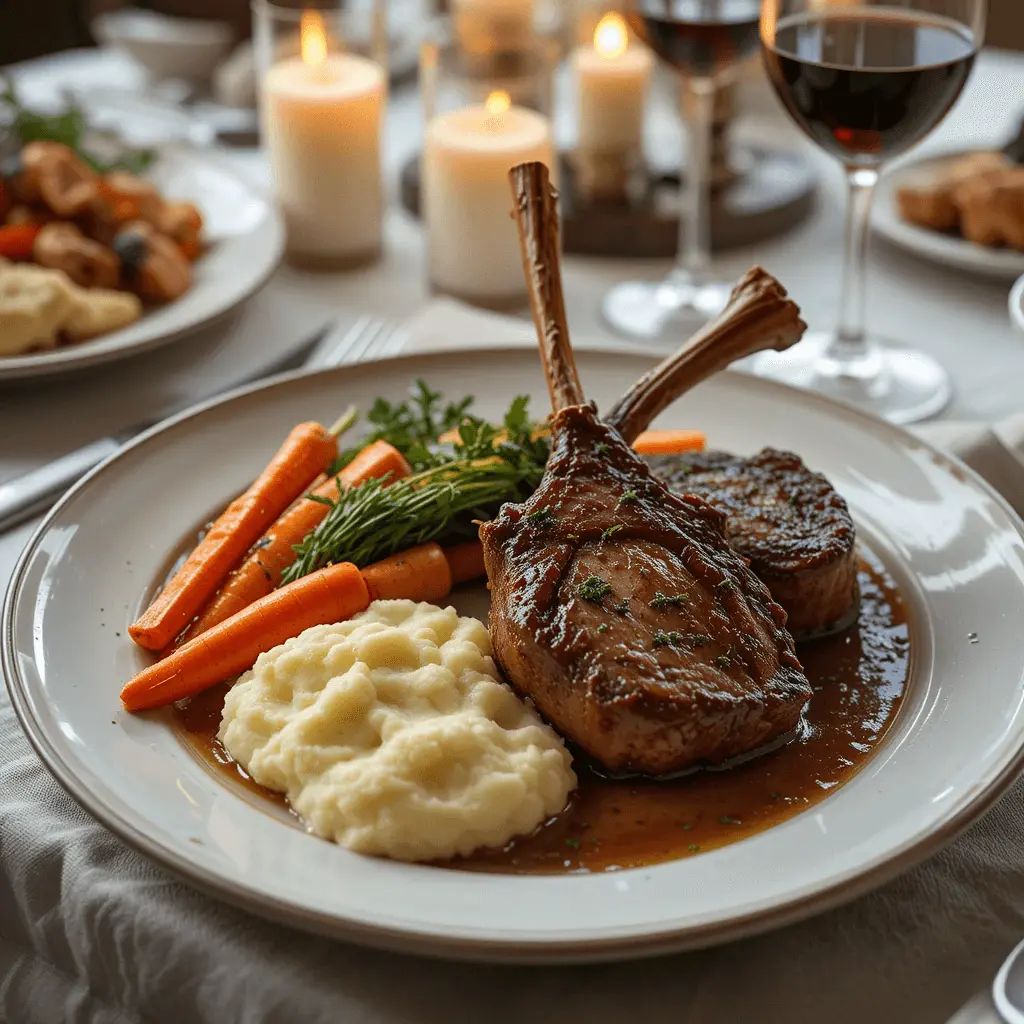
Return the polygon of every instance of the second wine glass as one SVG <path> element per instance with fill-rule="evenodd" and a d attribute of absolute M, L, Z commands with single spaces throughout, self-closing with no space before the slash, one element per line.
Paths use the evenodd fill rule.
<path fill-rule="evenodd" d="M 710 201 L 711 143 L 716 87 L 745 59 L 757 49 L 761 0 L 632 0 L 627 5 L 626 15 L 633 30 L 664 60 L 680 73 L 692 99 L 688 129 L 689 149 L 680 214 L 679 252 L 674 269 L 661 281 L 627 281 L 616 286 L 606 295 L 602 309 L 609 324 L 621 333 L 642 339 L 679 336 L 688 328 L 717 314 L 726 305 L 733 283 L 716 278 L 711 267 Z"/>
<path fill-rule="evenodd" d="M 839 6 L 815 0 L 765 0 L 761 31 L 766 69 L 777 93 L 793 119 L 812 140 L 843 163 L 850 191 L 844 239 L 844 272 L 837 330 L 811 333 L 789 352 L 760 355 L 753 363 L 754 373 L 845 399 L 897 423 L 915 422 L 941 410 L 951 397 L 951 386 L 944 368 L 926 353 L 869 335 L 864 328 L 864 281 L 870 205 L 882 162 L 909 149 L 940 122 L 961 93 L 984 35 L 986 0 L 844 0 Z"/>

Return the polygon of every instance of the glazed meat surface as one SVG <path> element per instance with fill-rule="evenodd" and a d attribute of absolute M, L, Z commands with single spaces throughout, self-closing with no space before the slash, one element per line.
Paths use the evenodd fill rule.
<path fill-rule="evenodd" d="M 795 729 L 811 693 L 784 625 L 786 616 L 757 577 L 730 548 L 722 532 L 726 518 L 698 498 L 673 495 L 589 406 L 563 408 L 554 421 L 554 447 L 543 482 L 526 503 L 506 506 L 481 531 L 492 598 L 491 628 L 494 651 L 514 686 L 530 696 L 553 725 L 611 771 L 663 774 L 703 763 L 719 763 L 751 751 Z"/>
<path fill-rule="evenodd" d="M 750 561 L 750 565 L 788 615 L 787 629 L 799 638 L 842 629 L 855 619 L 859 604 L 854 526 L 845 501 L 823 475 L 811 471 L 795 453 L 768 448 L 746 459 L 723 452 L 692 453 L 676 456 L 653 456 L 646 460 L 651 469 L 677 493 L 695 494 L 726 515 L 724 534 L 733 549 Z"/>

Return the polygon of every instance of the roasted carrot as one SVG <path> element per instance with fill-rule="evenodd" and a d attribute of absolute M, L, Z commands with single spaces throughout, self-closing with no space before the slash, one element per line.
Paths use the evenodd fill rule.
<path fill-rule="evenodd" d="M 482 544 L 478 539 L 449 547 L 444 549 L 444 554 L 449 566 L 453 586 L 460 583 L 469 581 L 482 577 L 485 573 Z"/>
<path fill-rule="evenodd" d="M 34 243 L 42 228 L 40 223 L 31 223 L 11 224 L 0 227 L 0 257 L 15 260 L 27 260 L 32 256 Z"/>
<path fill-rule="evenodd" d="M 258 541 L 243 562 L 230 576 L 220 591 L 205 607 L 180 638 L 177 646 L 187 642 L 271 592 L 280 582 L 283 571 L 295 558 L 293 547 L 304 539 L 325 517 L 330 508 L 321 502 L 302 497 L 292 504 Z M 324 481 L 311 493 L 322 498 L 337 498 L 339 481 L 343 488 L 355 487 L 369 480 L 387 477 L 393 482 L 411 474 L 411 468 L 400 452 L 388 442 L 379 439 L 365 448 L 339 474 Z"/>
<path fill-rule="evenodd" d="M 438 544 L 431 542 L 399 553 L 364 568 L 362 574 L 372 600 L 405 599 L 420 601 L 435 601 L 449 595 L 452 584 L 452 574 L 444 553 Z"/>
<path fill-rule="evenodd" d="M 228 506 L 171 580 L 150 606 L 129 629 L 132 639 L 141 646 L 154 651 L 163 649 L 177 636 L 216 591 L 232 568 L 268 527 L 330 464 L 337 454 L 337 442 L 334 435 L 318 423 L 304 423 L 294 428 L 268 466 L 247 491 Z"/>
<path fill-rule="evenodd" d="M 646 455 L 665 454 L 677 454 L 689 451 L 701 451 L 704 447 L 706 438 L 703 432 L 696 430 L 650 430 L 642 433 L 637 437 L 632 446 L 637 453 Z"/>
<path fill-rule="evenodd" d="M 350 563 L 340 563 L 317 571 L 269 594 L 142 671 L 126 684 L 121 692 L 121 700 L 127 710 L 136 711 L 162 706 L 193 696 L 252 667 L 259 656 L 312 626 L 345 620 L 364 610 L 370 602 L 367 587 L 358 569 Z"/>

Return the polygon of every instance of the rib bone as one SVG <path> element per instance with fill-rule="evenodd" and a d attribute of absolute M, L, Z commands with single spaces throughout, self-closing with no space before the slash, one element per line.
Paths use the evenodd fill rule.
<path fill-rule="evenodd" d="M 570 344 L 560 271 L 559 248 L 559 222 L 556 204 L 558 194 L 550 184 L 548 170 L 542 163 L 532 162 L 513 167 L 509 174 L 515 199 L 514 216 L 518 224 L 522 256 L 543 365 L 554 413 L 570 406 L 582 405 L 586 402 Z"/>
<path fill-rule="evenodd" d="M 676 352 L 640 379 L 616 404 L 604 418 L 605 422 L 617 428 L 627 442 L 631 442 L 668 406 L 689 389 L 735 361 L 753 353 L 771 348 L 781 351 L 797 343 L 807 326 L 799 317 L 799 308 L 789 299 L 783 286 L 762 268 L 755 267 L 748 271 L 734 289 L 725 309 L 695 334 Z"/>

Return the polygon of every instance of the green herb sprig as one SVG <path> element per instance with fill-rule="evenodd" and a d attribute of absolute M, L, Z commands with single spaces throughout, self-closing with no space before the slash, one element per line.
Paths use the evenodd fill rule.
<path fill-rule="evenodd" d="M 491 519 L 503 502 L 522 502 L 539 485 L 549 453 L 548 441 L 535 439 L 527 413 L 527 398 L 513 400 L 500 428 L 467 414 L 468 402 L 448 406 L 460 418 L 459 437 L 449 452 L 430 450 L 417 438 L 404 454 L 421 468 L 412 475 L 389 485 L 387 480 L 375 480 L 339 494 L 336 499 L 315 498 L 331 506 L 323 521 L 296 548 L 296 561 L 282 574 L 282 583 L 289 583 L 328 564 L 349 561 L 361 567 L 408 548 L 431 541 L 463 539 L 477 536 L 476 521 Z M 439 433 L 451 428 L 437 429 L 449 412 L 443 411 L 435 418 L 438 396 L 423 385 L 411 408 L 397 413 L 391 406 L 391 429 Z"/>

